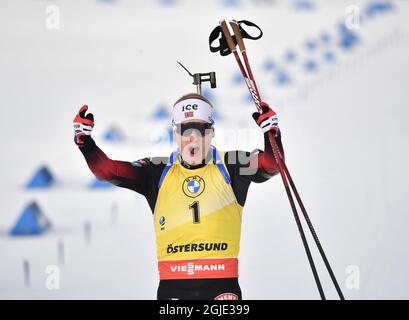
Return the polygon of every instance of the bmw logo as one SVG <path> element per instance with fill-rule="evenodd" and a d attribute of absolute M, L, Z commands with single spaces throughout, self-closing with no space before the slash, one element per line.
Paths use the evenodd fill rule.
<path fill-rule="evenodd" d="M 182 189 L 185 195 L 189 197 L 194 198 L 200 195 L 204 191 L 205 187 L 205 182 L 202 177 L 195 175 L 197 176 L 193 176 L 186 178 L 183 182 Z"/>
<path fill-rule="evenodd" d="M 198 181 L 194 180 L 187 182 L 187 189 L 192 193 L 197 193 L 199 191 L 200 187 L 200 183 Z"/>

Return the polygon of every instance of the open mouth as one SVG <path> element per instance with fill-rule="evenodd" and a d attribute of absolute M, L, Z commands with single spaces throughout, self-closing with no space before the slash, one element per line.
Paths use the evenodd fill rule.
<path fill-rule="evenodd" d="M 193 156 L 197 154 L 198 154 L 199 150 L 199 147 L 189 147 L 189 152 L 191 156 Z"/>

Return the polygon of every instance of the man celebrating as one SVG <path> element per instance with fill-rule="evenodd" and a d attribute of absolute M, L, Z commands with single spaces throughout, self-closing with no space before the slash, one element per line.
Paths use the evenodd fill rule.
<path fill-rule="evenodd" d="M 241 229 L 241 218 L 250 182 L 261 183 L 278 173 L 278 169 L 268 137 L 268 131 L 274 131 L 281 153 L 283 152 L 276 114 L 266 103 L 262 103 L 262 113 L 252 113 L 256 123 L 262 128 L 265 144 L 264 152 L 260 150 L 252 153 L 241 151 L 218 151 L 211 143 L 214 136 L 213 106 L 206 98 L 198 94 L 192 93 L 181 97 L 173 106 L 173 134 L 179 148 L 168 157 L 145 158 L 134 162 L 110 160 L 90 136 L 94 123 L 93 114 L 86 114 L 88 107 L 84 105 L 74 119 L 75 141 L 86 160 L 89 167 L 98 179 L 107 181 L 115 185 L 133 190 L 145 196 L 152 211 L 156 236 L 158 264 L 160 280 L 157 295 L 157 299 L 242 299 L 241 291 L 238 281 L 238 259 Z"/>

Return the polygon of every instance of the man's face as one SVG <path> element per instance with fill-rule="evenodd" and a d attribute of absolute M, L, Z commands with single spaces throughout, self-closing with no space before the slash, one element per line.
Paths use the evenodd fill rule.
<path fill-rule="evenodd" d="M 174 137 L 177 142 L 179 147 L 180 153 L 184 161 L 191 165 L 196 165 L 202 163 L 209 151 L 211 145 L 211 141 L 214 136 L 214 128 L 209 124 L 203 121 L 199 120 L 193 120 L 189 121 L 184 121 L 181 125 L 177 125 L 173 132 L 174 132 Z"/>

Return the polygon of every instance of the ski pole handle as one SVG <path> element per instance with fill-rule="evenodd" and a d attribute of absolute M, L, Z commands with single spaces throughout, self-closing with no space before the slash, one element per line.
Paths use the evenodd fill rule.
<path fill-rule="evenodd" d="M 220 23 L 221 28 L 223 33 L 224 34 L 227 41 L 229 47 L 232 52 L 236 51 L 236 47 L 234 42 L 231 36 L 227 36 L 230 35 L 230 32 L 228 28 L 227 24 L 225 20 L 222 20 Z"/>
<path fill-rule="evenodd" d="M 238 44 L 240 51 L 243 52 L 246 50 L 243 39 L 241 35 L 241 33 L 238 24 L 233 22 L 230 22 L 230 26 L 232 27 L 233 31 L 234 34 Z"/>

